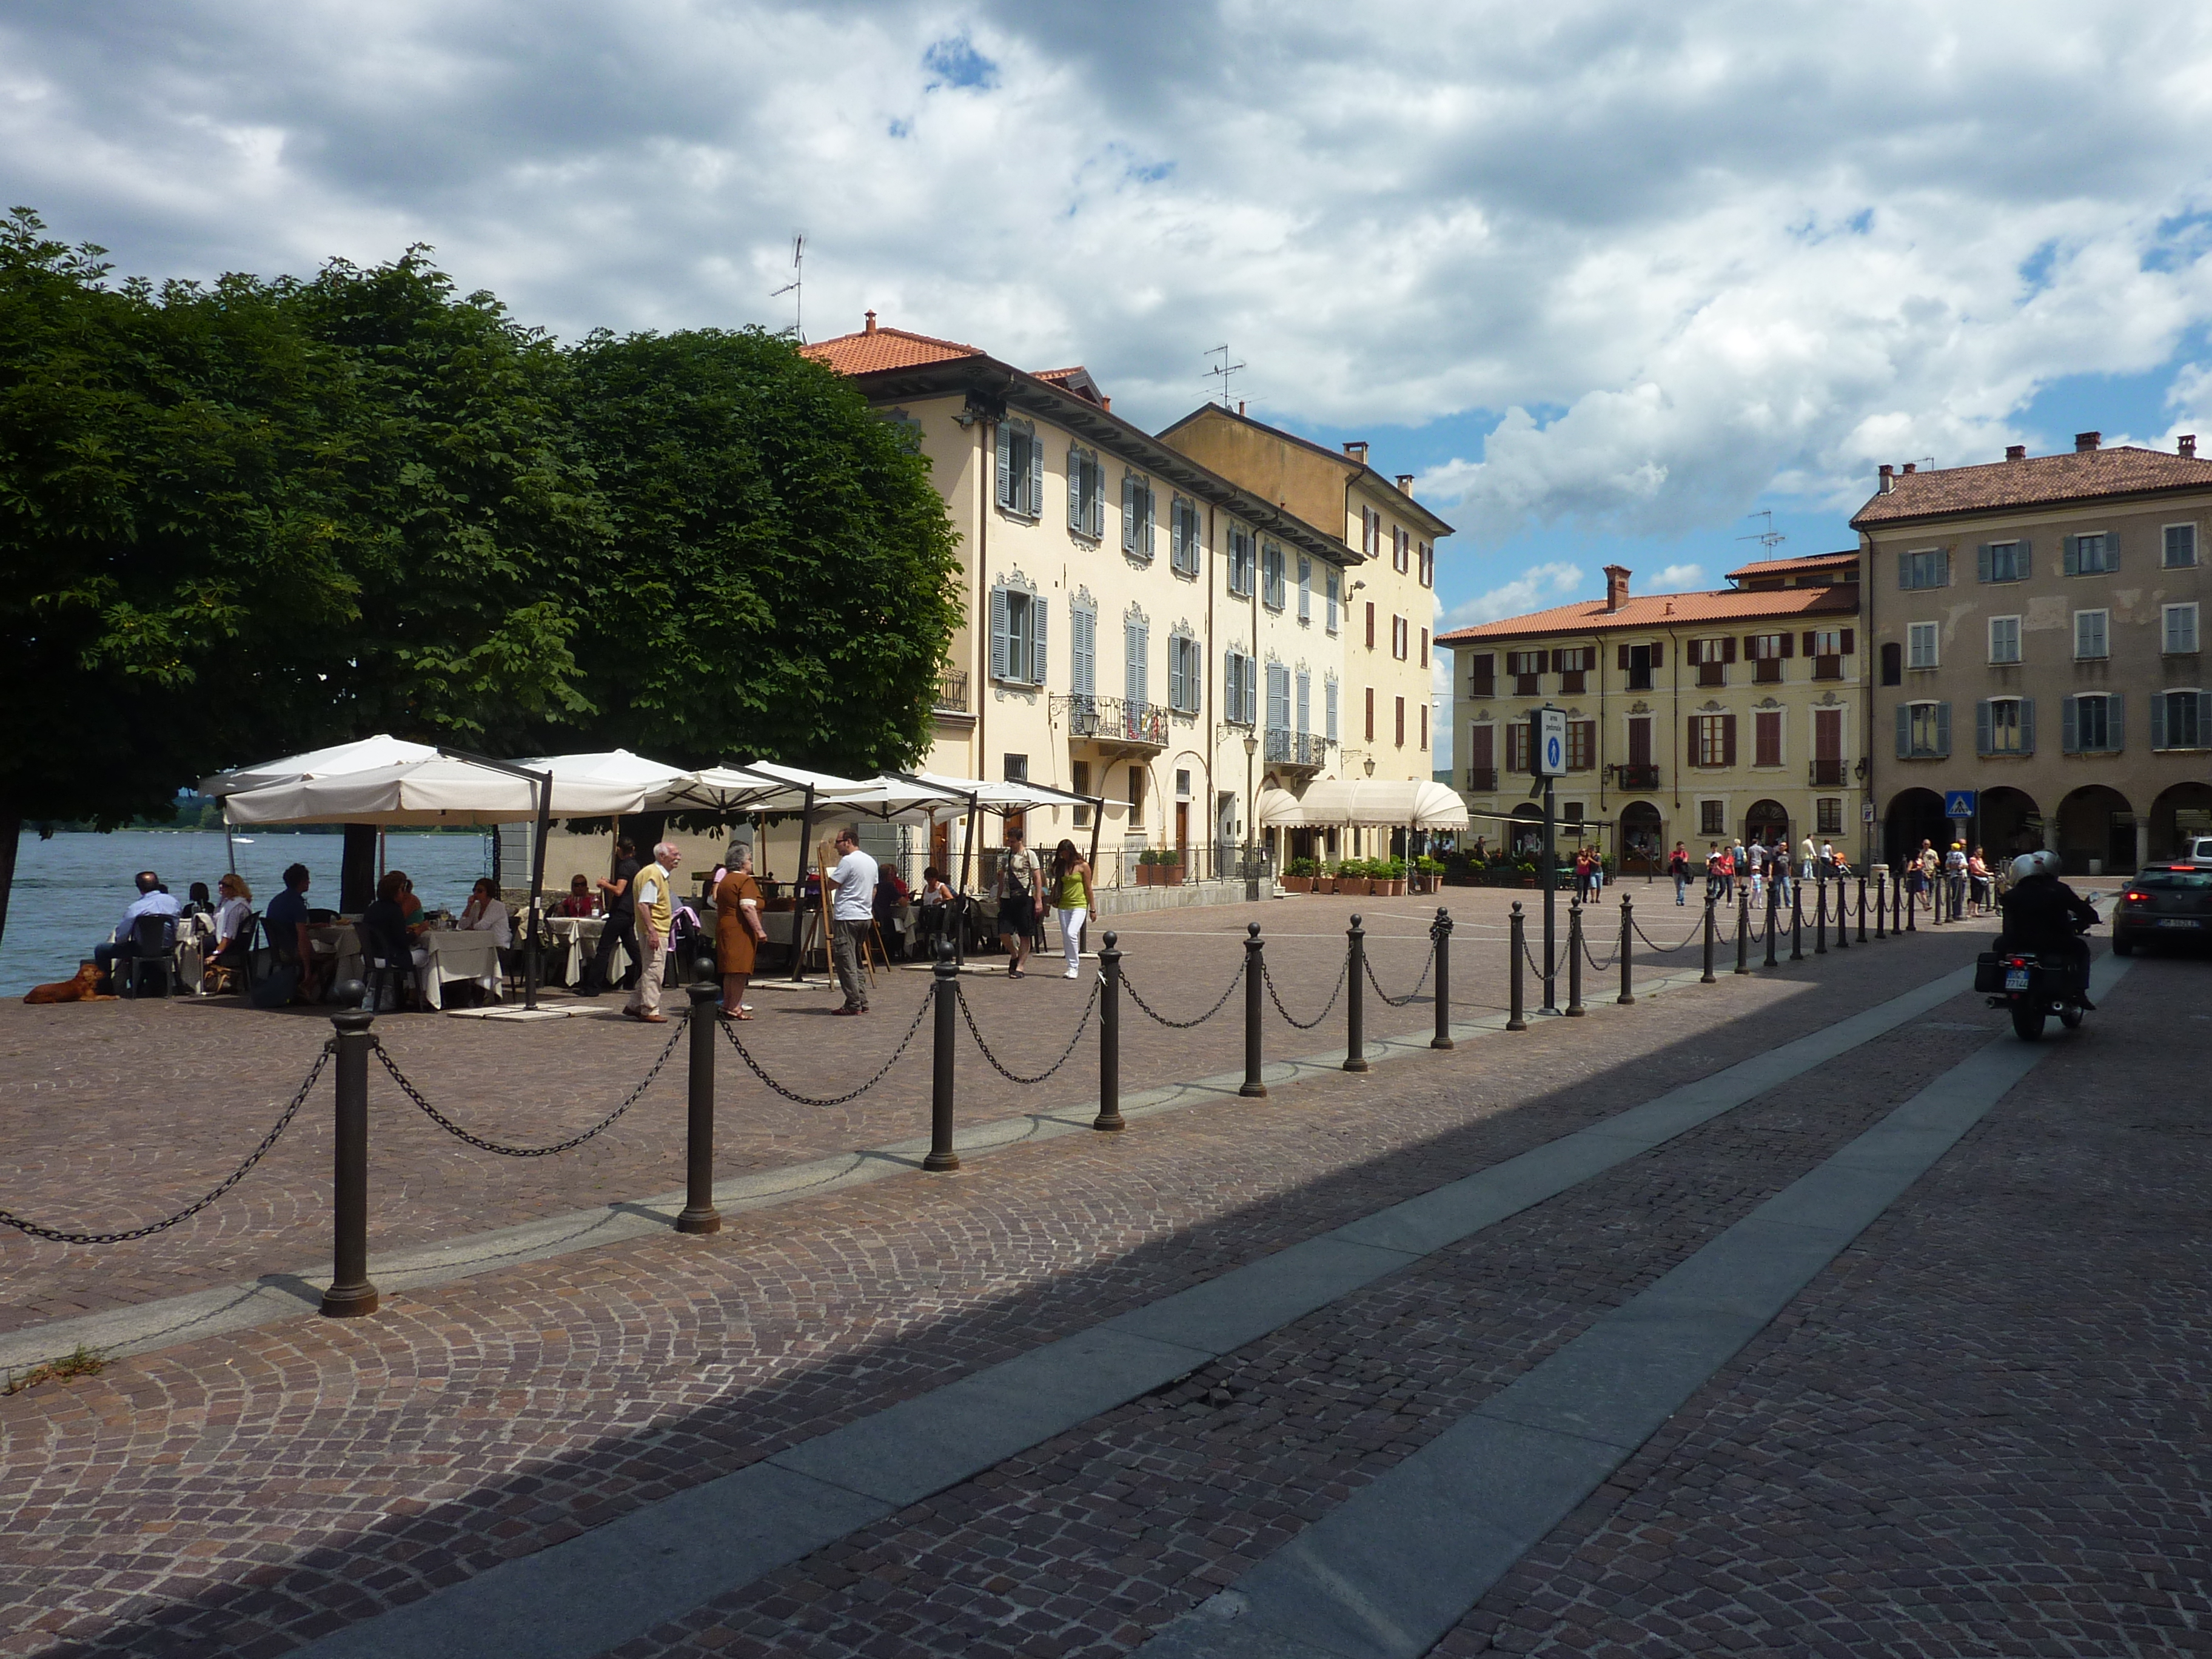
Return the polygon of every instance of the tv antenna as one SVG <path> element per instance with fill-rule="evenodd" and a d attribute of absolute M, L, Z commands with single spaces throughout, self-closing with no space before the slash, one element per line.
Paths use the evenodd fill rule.
<path fill-rule="evenodd" d="M 1221 362 L 1208 369 L 1207 377 L 1218 377 L 1222 404 L 1224 409 L 1229 407 L 1231 400 L 1231 378 L 1246 368 L 1243 362 L 1230 362 L 1231 348 L 1225 343 L 1205 352 L 1208 357 L 1218 356 Z"/>
<path fill-rule="evenodd" d="M 1771 510 L 1764 510 L 1745 516 L 1763 518 L 1766 527 L 1760 532 L 1735 538 L 1739 540 L 1752 540 L 1759 542 L 1765 551 L 1771 555 L 1773 549 L 1787 539 L 1786 534 L 1774 530 Z"/>
<path fill-rule="evenodd" d="M 794 295 L 794 315 L 793 335 L 803 343 L 805 340 L 803 327 L 803 267 L 805 233 L 802 230 L 793 234 L 792 264 L 794 273 L 793 280 L 773 292 L 769 297 L 780 297 L 787 293 Z"/>

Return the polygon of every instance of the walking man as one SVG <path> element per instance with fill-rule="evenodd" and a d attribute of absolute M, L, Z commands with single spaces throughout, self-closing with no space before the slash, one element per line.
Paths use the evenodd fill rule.
<path fill-rule="evenodd" d="M 846 1001 L 834 1012 L 846 1017 L 867 1012 L 868 990 L 862 957 L 866 935 L 873 922 L 873 898 L 878 878 L 878 861 L 859 848 L 857 829 L 849 825 L 839 831 L 835 843 L 840 857 L 830 878 L 834 886 L 832 903 L 833 951 L 836 972 Z"/>
<path fill-rule="evenodd" d="M 1685 905 L 1685 891 L 1689 875 L 1689 861 L 1685 845 L 1679 840 L 1669 859 L 1669 872 L 1673 877 L 1678 908 Z"/>
<path fill-rule="evenodd" d="M 1006 848 L 998 878 L 999 931 L 1009 957 L 1008 979 L 1024 977 L 1024 965 L 1030 952 L 1035 902 L 1040 888 L 1040 867 L 1036 855 L 1026 848 L 1024 832 L 1020 828 L 1009 828 L 1005 834 Z"/>
<path fill-rule="evenodd" d="M 674 915 L 672 875 L 681 860 L 680 852 L 672 843 L 663 842 L 653 848 L 653 861 L 639 871 L 629 886 L 635 905 L 635 925 L 641 947 L 639 981 L 623 1010 L 624 1015 L 647 1023 L 666 1023 L 659 1009 Z"/>
<path fill-rule="evenodd" d="M 617 842 L 612 876 L 598 879 L 597 885 L 603 897 L 604 925 L 594 956 L 583 975 L 582 994 L 596 997 L 606 988 L 612 953 L 618 943 L 626 949 L 629 974 L 640 974 L 641 954 L 634 922 L 635 909 L 631 887 L 641 868 L 631 842 L 624 839 Z"/>

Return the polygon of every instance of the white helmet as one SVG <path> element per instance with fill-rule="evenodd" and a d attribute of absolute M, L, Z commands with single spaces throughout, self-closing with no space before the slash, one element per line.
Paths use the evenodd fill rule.
<path fill-rule="evenodd" d="M 2061 860 L 2058 854 L 2048 849 L 2042 849 L 2017 857 L 2011 865 L 2011 875 L 2014 881 L 2021 881 L 2039 873 L 2056 877 L 2061 872 Z"/>

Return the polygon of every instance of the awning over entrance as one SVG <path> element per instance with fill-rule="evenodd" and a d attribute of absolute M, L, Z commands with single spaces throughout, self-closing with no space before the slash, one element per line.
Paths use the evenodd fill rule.
<path fill-rule="evenodd" d="M 1336 779 L 1316 781 L 1297 799 L 1279 790 L 1262 791 L 1256 806 L 1261 827 L 1357 827 L 1404 828 L 1436 831 L 1467 830 L 1470 821 L 1467 809 L 1454 790 L 1431 780 Z"/>

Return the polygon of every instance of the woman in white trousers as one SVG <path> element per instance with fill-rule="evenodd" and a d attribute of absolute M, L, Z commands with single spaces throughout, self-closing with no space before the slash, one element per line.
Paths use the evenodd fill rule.
<path fill-rule="evenodd" d="M 1071 839 L 1063 839 L 1056 845 L 1046 886 L 1060 926 L 1066 964 L 1064 978 L 1079 979 L 1082 937 L 1091 906 L 1091 869 Z"/>

